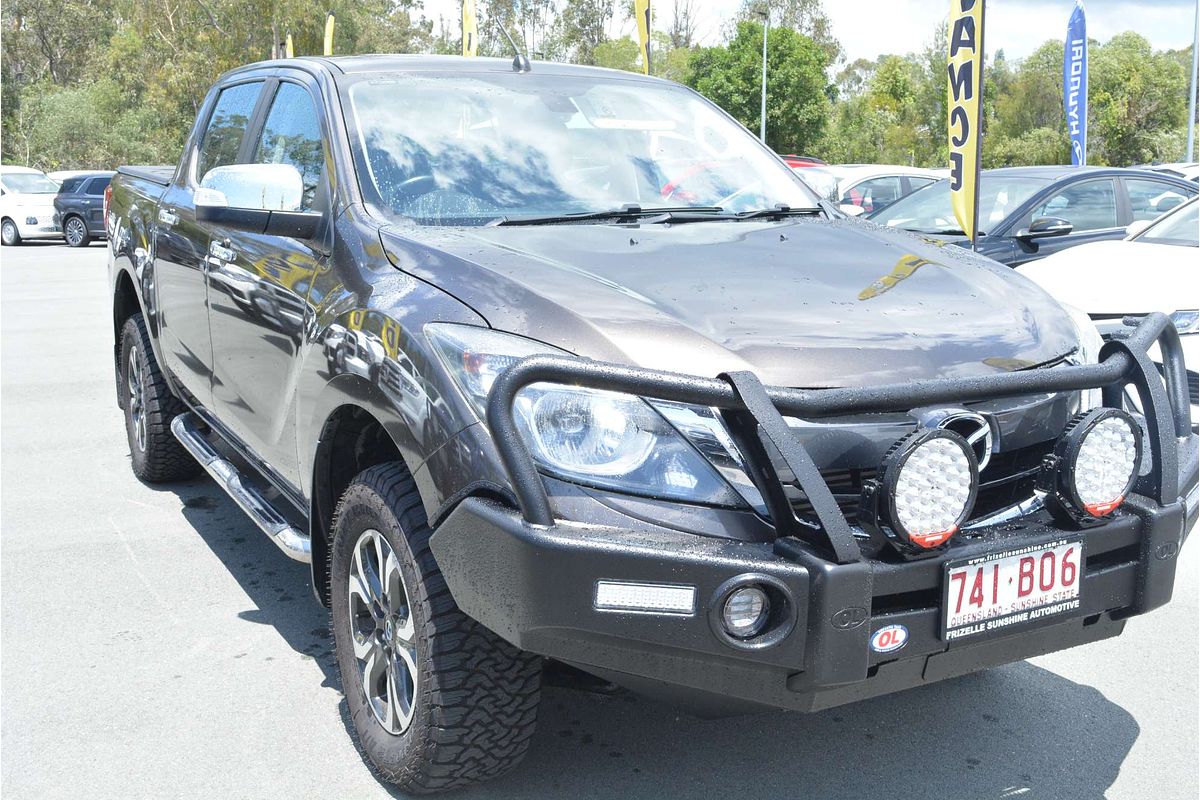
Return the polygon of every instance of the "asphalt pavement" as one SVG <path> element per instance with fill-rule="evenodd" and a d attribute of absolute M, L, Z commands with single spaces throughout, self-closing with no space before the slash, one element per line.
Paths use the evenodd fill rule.
<path fill-rule="evenodd" d="M 111 310 L 103 243 L 78 252 L 61 245 L 31 245 L 0 251 L 0 790 L 5 798 L 371 798 L 395 794 L 374 778 L 352 744 L 332 653 L 327 614 L 312 597 L 306 568 L 283 557 L 208 479 L 152 488 L 134 479 L 114 393 Z M 1130 624 L 1121 638 L 810 716 L 784 712 L 704 721 L 631 695 L 601 696 L 554 688 L 545 691 L 537 736 L 527 760 L 509 776 L 455 798 L 1050 798 L 1196 799 L 1198 786 L 1198 541 L 1183 552 L 1173 603 Z"/>

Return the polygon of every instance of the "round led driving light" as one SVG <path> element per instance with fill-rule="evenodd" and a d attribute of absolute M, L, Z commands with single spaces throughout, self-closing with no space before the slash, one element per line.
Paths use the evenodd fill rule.
<path fill-rule="evenodd" d="M 931 550 L 945 544 L 967 519 L 975 501 L 978 482 L 978 463 L 972 448 L 963 437 L 950 431 L 939 429 L 919 431 L 904 437 L 885 454 L 879 473 L 881 494 L 877 524 L 900 549 L 919 552 Z"/>
<path fill-rule="evenodd" d="M 1082 524 L 1095 521 L 1112 513 L 1127 497 L 1139 473 L 1142 451 L 1141 429 L 1132 416 L 1122 410 L 1111 408 L 1099 408 L 1078 415 L 1068 424 L 1051 457 L 1043 467 L 1042 487 L 1047 493 L 1047 505 L 1055 515 Z"/>
<path fill-rule="evenodd" d="M 730 593 L 724 603 L 722 611 L 723 624 L 727 632 L 732 636 L 739 639 L 748 639 L 760 633 L 765 626 L 770 614 L 770 601 L 768 595 L 758 586 L 743 586 Z"/>

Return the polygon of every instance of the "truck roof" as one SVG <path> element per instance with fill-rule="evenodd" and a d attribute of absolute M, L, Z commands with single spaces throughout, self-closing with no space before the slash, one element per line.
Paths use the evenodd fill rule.
<path fill-rule="evenodd" d="M 513 58 L 473 57 L 413 54 L 369 54 L 363 55 L 321 57 L 310 56 L 262 61 L 240 67 L 228 74 L 233 74 L 242 70 L 291 66 L 311 69 L 315 65 L 334 74 L 352 75 L 395 72 L 434 72 L 447 73 L 512 72 Z M 561 76 L 589 76 L 597 78 L 613 78 L 660 83 L 672 83 L 661 79 L 621 70 L 544 61 L 531 61 L 531 73 Z"/>

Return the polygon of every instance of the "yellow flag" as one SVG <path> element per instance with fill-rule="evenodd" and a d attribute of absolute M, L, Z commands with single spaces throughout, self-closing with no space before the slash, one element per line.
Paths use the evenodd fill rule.
<path fill-rule="evenodd" d="M 650 74 L 650 45 L 651 17 L 650 0 L 635 0 L 635 15 L 638 27 L 639 43 L 642 59 L 643 74 Z"/>
<path fill-rule="evenodd" d="M 952 207 L 960 228 L 974 243 L 977 235 L 978 209 L 978 185 L 982 115 L 982 95 L 984 0 L 952 0 L 948 26 L 948 128 L 950 163 L 950 183 Z"/>
<path fill-rule="evenodd" d="M 327 17 L 324 35 L 324 47 L 323 54 L 330 57 L 333 53 L 333 44 L 335 21 L 335 17 L 333 13 L 329 13 Z"/>
<path fill-rule="evenodd" d="M 463 28 L 462 35 L 463 56 L 473 57 L 477 55 L 477 28 L 476 5 L 475 0 L 464 0 L 462 12 L 462 24 Z"/>

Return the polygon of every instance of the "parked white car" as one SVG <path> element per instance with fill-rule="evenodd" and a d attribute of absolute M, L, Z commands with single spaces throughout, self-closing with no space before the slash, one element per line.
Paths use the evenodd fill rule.
<path fill-rule="evenodd" d="M 1193 428 L 1200 421 L 1197 368 L 1200 364 L 1200 315 L 1197 277 L 1200 273 L 1200 198 L 1194 197 L 1149 223 L 1136 222 L 1129 226 L 1130 234 L 1124 239 L 1084 244 L 1017 267 L 1019 271 L 1039 284 L 1058 300 L 1087 312 L 1101 330 L 1118 326 L 1122 317 L 1160 311 L 1171 315 L 1181 335 L 1191 397 Z"/>
<path fill-rule="evenodd" d="M 839 205 L 843 211 L 854 216 L 879 210 L 898 199 L 943 177 L 938 171 L 899 165 L 878 165 L 846 164 L 799 168 L 793 168 L 798 176 L 823 197 Z"/>
<path fill-rule="evenodd" d="M 24 239 L 62 239 L 62 228 L 55 222 L 55 210 L 53 202 L 59 187 L 56 183 L 39 170 L 24 167 L 0 165 L 0 241 L 5 246 L 19 245 Z"/>
<path fill-rule="evenodd" d="M 1190 180 L 1200 182 L 1200 163 L 1192 162 L 1179 162 L 1175 163 L 1166 163 L 1150 165 L 1145 166 L 1144 169 L 1170 174 Z"/>

